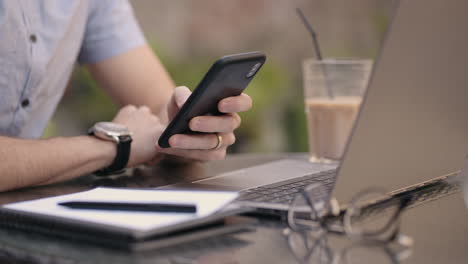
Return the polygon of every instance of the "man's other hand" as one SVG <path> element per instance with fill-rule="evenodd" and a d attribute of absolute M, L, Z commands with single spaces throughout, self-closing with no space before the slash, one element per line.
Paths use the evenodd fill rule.
<path fill-rule="evenodd" d="M 127 167 L 131 167 L 137 165 L 145 163 L 152 160 L 157 153 L 156 149 L 154 147 L 154 142 L 158 139 L 165 127 L 164 127 L 159 118 L 151 113 L 150 109 L 146 106 L 136 107 L 132 105 L 127 105 L 119 111 L 113 121 L 113 122 L 121 124 L 126 126 L 132 134 L 132 140 L 130 158 Z"/>

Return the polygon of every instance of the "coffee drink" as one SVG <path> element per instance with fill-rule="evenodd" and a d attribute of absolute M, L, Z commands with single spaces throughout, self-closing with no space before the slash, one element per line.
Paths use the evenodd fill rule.
<path fill-rule="evenodd" d="M 360 107 L 361 97 L 357 96 L 343 96 L 332 99 L 326 98 L 315 98 L 307 99 L 305 103 L 306 107 L 306 114 L 308 121 L 308 133 L 310 153 L 310 157 L 311 161 L 320 161 L 325 159 L 332 160 L 339 160 L 343 153 L 344 149 Z"/>

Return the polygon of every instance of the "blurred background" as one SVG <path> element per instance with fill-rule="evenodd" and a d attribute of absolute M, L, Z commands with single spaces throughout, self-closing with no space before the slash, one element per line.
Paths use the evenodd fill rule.
<path fill-rule="evenodd" d="M 236 131 L 237 141 L 229 152 L 276 152 L 287 151 L 292 152 L 307 151 L 307 140 L 302 87 L 302 60 L 314 56 L 311 38 L 296 14 L 296 7 L 300 7 L 317 31 L 324 57 L 338 57 L 375 58 L 378 53 L 383 36 L 390 20 L 393 2 L 389 0 L 355 0 L 351 1 L 335 0 L 246 0 L 226 1 L 204 0 L 131 0 L 135 14 L 144 32 L 149 43 L 167 68 L 177 85 L 184 85 L 193 89 L 213 62 L 222 55 L 258 50 L 267 53 L 267 62 L 246 91 L 254 100 L 254 105 L 251 111 L 241 114 L 243 121 L 241 127 Z M 111 120 L 117 109 L 110 100 L 98 87 L 84 68 L 77 66 L 58 110 L 46 130 L 45 137 L 56 136 L 69 136 L 83 134 L 85 130 L 97 121 Z"/>

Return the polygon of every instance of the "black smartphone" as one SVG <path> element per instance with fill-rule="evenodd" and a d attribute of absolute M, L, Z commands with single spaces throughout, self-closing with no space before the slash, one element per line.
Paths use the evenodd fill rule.
<path fill-rule="evenodd" d="M 265 62 L 266 56 L 260 52 L 250 52 L 225 56 L 219 59 L 214 63 L 182 107 L 159 138 L 159 146 L 166 148 L 170 147 L 169 142 L 169 138 L 175 134 L 180 134 L 201 133 L 191 131 L 188 125 L 191 119 L 197 116 L 208 115 L 223 115 L 218 110 L 218 104 L 223 98 L 240 95 L 250 82 Z"/>

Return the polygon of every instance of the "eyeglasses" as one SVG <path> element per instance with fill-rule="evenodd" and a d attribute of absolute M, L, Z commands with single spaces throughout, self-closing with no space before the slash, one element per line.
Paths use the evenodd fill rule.
<path fill-rule="evenodd" d="M 398 241 L 403 236 L 399 233 L 400 221 L 400 217 L 403 210 L 409 203 L 411 198 L 407 197 L 405 198 L 393 199 L 389 197 L 383 198 L 386 194 L 385 190 L 377 188 L 367 189 L 355 195 L 347 207 L 340 212 L 339 205 L 335 199 L 328 199 L 329 190 L 323 185 L 319 183 L 315 183 L 308 186 L 297 195 L 290 205 L 287 218 L 289 228 L 297 232 L 305 231 L 315 233 L 315 236 L 328 232 L 343 234 L 355 240 L 363 240 L 377 242 L 381 242 Z M 407 236 L 404 241 L 410 240 Z"/>
<path fill-rule="evenodd" d="M 316 237 L 316 233 L 307 231 L 303 232 L 297 232 L 290 229 L 287 229 L 285 234 L 287 237 L 289 247 L 297 262 L 302 264 L 311 263 L 344 264 L 362 263 L 362 260 L 365 259 L 373 263 L 383 264 L 387 263 L 395 264 L 407 258 L 411 255 L 411 246 L 408 246 L 409 241 L 371 243 L 365 240 L 348 242 L 341 239 L 335 239 L 328 234 L 324 233 Z"/>

